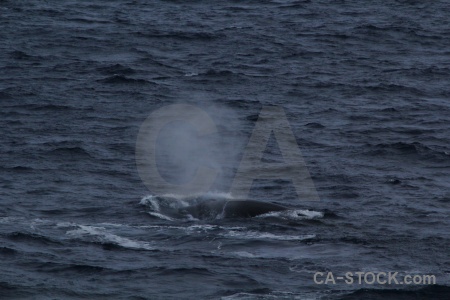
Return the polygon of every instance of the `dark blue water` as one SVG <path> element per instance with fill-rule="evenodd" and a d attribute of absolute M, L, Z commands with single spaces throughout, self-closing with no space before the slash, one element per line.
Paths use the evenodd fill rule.
<path fill-rule="evenodd" d="M 448 299 L 450 292 L 449 225 L 450 121 L 450 6 L 448 1 L 212 1 L 0 1 L 0 258 L 0 299 Z M 215 189 L 201 199 L 228 199 L 231 179 L 263 105 L 283 106 L 321 201 L 312 202 L 296 200 L 291 182 L 263 180 L 254 183 L 250 198 L 286 205 L 297 211 L 296 215 L 283 214 L 243 219 L 197 219 L 163 215 L 158 206 L 199 200 L 191 195 L 157 195 L 148 190 L 137 174 L 135 159 L 135 145 L 140 125 L 155 110 L 174 103 L 190 103 L 210 111 L 222 137 L 222 179 Z M 435 274 L 436 285 L 380 285 L 314 284 L 313 275 L 319 271 L 341 276 L 346 272 L 398 272 L 402 276 L 409 274 Z M 226 154 L 235 149 L 238 157 Z"/>

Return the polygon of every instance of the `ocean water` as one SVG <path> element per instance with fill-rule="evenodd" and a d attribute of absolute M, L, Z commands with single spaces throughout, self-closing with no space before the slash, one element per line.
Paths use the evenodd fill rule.
<path fill-rule="evenodd" d="M 449 219 L 450 197 L 450 103 L 450 6 L 448 1 L 292 1 L 288 0 L 178 1 L 97 1 L 39 1 L 0 0 L 0 299 L 448 299 L 450 295 Z M 291 209 L 250 218 L 193 217 L 167 211 L 203 201 L 234 199 L 228 190 L 262 107 L 283 107 L 321 201 L 305 201 L 297 198 L 291 181 L 276 180 L 256 180 L 248 198 L 285 205 Z M 203 195 L 176 195 L 149 190 L 139 176 L 134 155 L 139 128 L 150 114 L 168 105 L 187 103 L 206 110 L 217 125 L 218 133 L 206 143 L 191 143 L 184 132 L 168 147 L 181 161 L 159 158 L 161 171 L 174 181 L 179 173 L 190 177 L 200 161 L 220 170 L 214 189 Z M 342 276 L 347 272 L 398 272 L 398 276 L 435 274 L 435 285 L 355 284 L 315 284 L 314 275 L 317 271 Z M 272 139 L 265 159 L 276 161 L 281 157 Z"/>

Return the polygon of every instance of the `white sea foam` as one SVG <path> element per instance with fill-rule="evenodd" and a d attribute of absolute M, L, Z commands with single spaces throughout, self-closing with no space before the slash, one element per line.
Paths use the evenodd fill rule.
<path fill-rule="evenodd" d="M 21 221 L 25 218 L 13 217 L 0 217 L 0 224 L 4 224 L 11 223 L 19 221 Z"/>
<path fill-rule="evenodd" d="M 175 219 L 163 214 L 155 212 L 148 212 L 148 214 L 161 219 L 170 221 L 174 221 Z"/>
<path fill-rule="evenodd" d="M 67 235 L 74 238 L 81 239 L 88 237 L 93 237 L 97 241 L 104 243 L 105 242 L 112 243 L 124 247 L 124 248 L 135 249 L 154 250 L 154 247 L 148 242 L 132 240 L 109 232 L 103 227 L 99 227 L 87 225 L 78 225 L 78 229 L 72 230 L 66 232 Z"/>
<path fill-rule="evenodd" d="M 64 228 L 77 226 L 79 225 L 73 222 L 57 222 L 56 224 L 56 228 Z"/>
<path fill-rule="evenodd" d="M 230 238 L 255 240 L 253 239 L 262 240 L 272 240 L 293 241 L 298 241 L 310 239 L 315 238 L 316 234 L 298 235 L 279 235 L 266 232 L 252 231 L 243 231 L 231 230 L 219 235 Z"/>
<path fill-rule="evenodd" d="M 257 216 L 256 218 L 262 218 L 275 217 L 284 219 L 295 220 L 310 219 L 321 218 L 324 216 L 323 212 L 320 212 L 308 210 L 288 210 L 284 211 L 270 212 Z"/>
<path fill-rule="evenodd" d="M 253 258 L 257 257 L 256 255 L 246 251 L 236 251 L 232 253 L 235 254 L 237 256 L 245 258 Z"/>

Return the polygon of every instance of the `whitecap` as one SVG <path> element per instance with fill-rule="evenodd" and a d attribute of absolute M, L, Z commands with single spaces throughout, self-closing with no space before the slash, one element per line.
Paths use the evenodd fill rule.
<path fill-rule="evenodd" d="M 132 240 L 127 238 L 116 235 L 107 231 L 104 227 L 100 227 L 85 225 L 77 225 L 78 229 L 71 230 L 66 232 L 66 236 L 67 235 L 74 238 L 82 239 L 88 237 L 93 237 L 97 241 L 103 243 L 111 243 L 130 249 L 135 249 L 154 250 L 154 247 L 148 242 Z"/>
<path fill-rule="evenodd" d="M 252 231 L 241 231 L 231 230 L 227 232 L 219 235 L 230 238 L 242 239 L 251 240 L 270 240 L 293 241 L 300 241 L 315 238 L 316 236 L 315 234 L 297 235 L 279 235 L 271 233 L 266 232 Z"/>

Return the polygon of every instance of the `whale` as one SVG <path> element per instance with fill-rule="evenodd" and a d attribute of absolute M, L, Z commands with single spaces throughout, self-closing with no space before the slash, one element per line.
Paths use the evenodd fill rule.
<path fill-rule="evenodd" d="M 284 211 L 289 210 L 289 208 L 275 203 L 252 200 L 211 200 L 207 201 L 204 201 L 194 205 L 182 208 L 181 213 L 188 214 L 198 219 L 210 219 L 219 217 L 222 218 L 249 218 L 254 217 L 271 212 Z"/>

